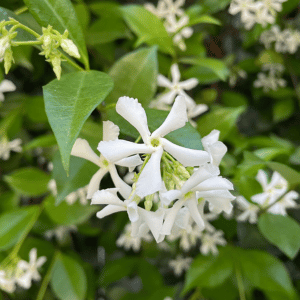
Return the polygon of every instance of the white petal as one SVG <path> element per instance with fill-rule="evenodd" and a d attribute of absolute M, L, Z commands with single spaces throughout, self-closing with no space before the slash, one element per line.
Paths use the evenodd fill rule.
<path fill-rule="evenodd" d="M 103 140 L 105 141 L 116 140 L 118 138 L 120 130 L 119 127 L 112 122 L 110 121 L 103 121 Z"/>
<path fill-rule="evenodd" d="M 191 149 L 179 146 L 167 140 L 168 139 L 161 138 L 161 140 L 163 144 L 164 150 L 171 154 L 173 156 L 181 163 L 186 167 L 187 166 L 198 166 L 202 165 L 206 163 L 210 160 L 208 153 L 206 151 Z"/>
<path fill-rule="evenodd" d="M 16 87 L 13 82 L 12 82 L 8 80 L 4 79 L 0 84 L 0 91 L 1 93 L 6 92 L 11 92 L 16 90 Z"/>
<path fill-rule="evenodd" d="M 111 189 L 100 190 L 96 192 L 95 192 L 92 198 L 91 203 L 92 205 L 97 204 L 95 205 L 100 204 L 105 205 L 105 204 L 109 205 L 109 204 L 117 206 L 121 206 L 125 207 L 126 206 L 124 202 L 118 198 L 117 193 L 120 190 L 117 188 L 113 188 Z"/>
<path fill-rule="evenodd" d="M 209 147 L 209 151 L 211 155 L 213 160 L 212 163 L 218 167 L 222 159 L 226 153 L 227 152 L 227 148 L 225 144 L 219 141 L 217 141 L 217 142 L 210 146 Z"/>
<path fill-rule="evenodd" d="M 93 176 L 90 181 L 88 187 L 87 195 L 87 199 L 91 199 L 94 193 L 99 190 L 99 188 L 101 181 L 104 176 L 108 171 L 107 169 L 101 168 L 93 175 Z"/>
<path fill-rule="evenodd" d="M 168 210 L 167 213 L 164 223 L 162 227 L 161 233 L 165 235 L 167 235 L 171 234 L 171 231 L 175 221 L 177 214 L 183 205 L 185 201 L 185 199 L 179 199 L 173 206 L 173 207 Z"/>
<path fill-rule="evenodd" d="M 37 257 L 37 250 L 36 248 L 32 248 L 29 253 L 29 258 L 31 263 L 34 263 L 36 261 Z"/>
<path fill-rule="evenodd" d="M 132 155 L 134 156 L 127 157 L 120 160 L 114 163 L 116 164 L 124 167 L 128 167 L 130 172 L 132 172 L 134 167 L 141 165 L 143 162 L 140 157 L 139 155 Z"/>
<path fill-rule="evenodd" d="M 188 207 L 191 217 L 193 218 L 195 222 L 198 226 L 201 231 L 204 230 L 205 226 L 204 220 L 203 220 L 201 215 L 199 211 L 198 212 L 197 201 L 196 199 L 190 199 L 192 200 L 188 200 L 185 205 Z"/>
<path fill-rule="evenodd" d="M 111 162 L 116 162 L 126 157 L 130 156 L 134 154 L 143 153 L 152 153 L 150 152 L 154 151 L 144 144 L 139 144 L 124 140 L 116 140 L 112 141 L 101 141 L 99 144 L 97 149 L 101 152 L 104 157 Z"/>
<path fill-rule="evenodd" d="M 131 222 L 136 222 L 139 218 L 137 203 L 135 202 L 131 202 L 125 205 L 127 205 L 127 210 L 128 216 Z"/>
<path fill-rule="evenodd" d="M 174 100 L 176 95 L 178 94 L 177 91 L 172 89 L 172 90 L 166 93 L 160 94 L 158 98 L 158 101 L 166 104 L 170 105 L 172 104 Z"/>
<path fill-rule="evenodd" d="M 208 179 L 203 182 L 202 182 L 195 187 L 194 189 L 198 191 L 218 190 L 221 189 L 225 190 L 226 189 L 231 190 L 235 189 L 233 188 L 233 184 L 230 181 L 225 178 L 220 177 L 222 176 L 217 176 Z"/>
<path fill-rule="evenodd" d="M 47 257 L 46 256 L 42 256 L 38 258 L 36 264 L 37 268 L 41 267 L 47 260 Z"/>
<path fill-rule="evenodd" d="M 179 81 L 181 76 L 178 65 L 177 64 L 173 64 L 171 67 L 171 73 L 173 84 L 177 84 Z"/>
<path fill-rule="evenodd" d="M 149 160 L 146 164 L 140 175 L 136 185 L 136 194 L 141 197 L 145 197 L 146 196 L 154 193 L 160 190 L 162 186 L 162 182 L 160 166 L 161 159 L 163 152 L 163 148 L 159 146 L 159 149 L 152 153 L 152 154 Z"/>
<path fill-rule="evenodd" d="M 148 128 L 147 119 L 147 117 L 144 109 L 138 101 L 137 99 L 126 97 L 120 97 L 116 105 L 116 111 L 125 119 L 138 130 L 144 142 L 146 142 L 149 136 L 150 136 L 150 132 Z"/>
<path fill-rule="evenodd" d="M 270 196 L 266 193 L 261 193 L 259 194 L 254 195 L 251 197 L 251 201 L 252 201 L 261 205 L 264 205 L 267 200 L 269 197 Z"/>
<path fill-rule="evenodd" d="M 182 229 L 187 229 L 189 224 L 190 217 L 190 213 L 188 208 L 186 207 L 182 207 L 179 211 L 177 215 L 177 217 L 175 221 L 175 225 Z"/>
<path fill-rule="evenodd" d="M 100 159 L 98 155 L 93 151 L 88 142 L 84 139 L 78 138 L 75 142 L 72 149 L 71 154 L 71 155 L 83 158 L 90 161 L 99 166 L 100 166 Z"/>
<path fill-rule="evenodd" d="M 177 190 L 172 190 L 162 193 L 160 193 L 160 199 L 163 205 L 169 206 L 170 203 L 176 199 L 179 199 L 182 195 L 183 193 L 181 191 Z"/>
<path fill-rule="evenodd" d="M 96 216 L 101 219 L 102 218 L 103 218 L 114 213 L 122 211 L 126 211 L 126 208 L 122 206 L 111 205 L 107 205 L 106 207 L 101 210 L 102 211 L 97 212 Z"/>
<path fill-rule="evenodd" d="M 186 122 L 188 122 L 186 107 L 185 101 L 183 96 L 177 96 L 175 100 L 175 102 L 170 112 L 162 125 L 152 133 L 151 137 L 162 137 L 173 131 L 183 127 L 185 126 Z"/>
<path fill-rule="evenodd" d="M 198 79 L 194 78 L 190 78 L 192 79 L 189 79 L 179 83 L 179 87 L 185 90 L 189 90 L 192 89 L 198 85 L 199 83 Z"/>
<path fill-rule="evenodd" d="M 4 95 L 1 91 L 0 93 L 0 101 L 4 101 L 5 99 Z"/>
<path fill-rule="evenodd" d="M 181 191 L 184 195 L 185 194 L 195 187 L 200 183 L 214 176 L 219 175 L 220 172 L 218 168 L 212 165 L 206 164 L 205 165 L 200 167 L 197 171 L 194 172 L 191 176 L 184 184 L 181 189 Z"/>
<path fill-rule="evenodd" d="M 189 118 L 193 118 L 198 116 L 202 114 L 208 110 L 208 106 L 205 104 L 199 104 L 190 109 L 188 109 L 187 113 Z"/>
<path fill-rule="evenodd" d="M 120 194 L 126 199 L 128 199 L 132 190 L 131 187 L 122 180 L 117 172 L 116 167 L 112 164 L 110 164 L 109 167 L 109 171 L 114 184 L 119 190 Z"/>
<path fill-rule="evenodd" d="M 197 196 L 200 197 L 207 199 L 212 198 L 218 197 L 221 198 L 227 198 L 233 200 L 236 198 L 236 197 L 231 194 L 228 190 L 211 190 L 209 191 L 202 191 L 197 193 Z"/>
<path fill-rule="evenodd" d="M 24 271 L 28 270 L 30 266 L 28 262 L 23 260 L 20 260 L 17 265 L 18 268 Z"/>
<path fill-rule="evenodd" d="M 148 211 L 139 207 L 138 210 L 138 211 L 140 215 L 148 226 L 154 237 L 157 242 L 160 240 L 161 240 L 161 231 L 163 222 L 164 214 L 165 214 L 163 210 L 158 209 L 156 212 Z"/>
<path fill-rule="evenodd" d="M 228 214 L 230 214 L 232 210 L 233 207 L 231 203 L 232 199 L 228 198 L 221 198 L 213 197 L 211 198 L 207 198 L 208 202 L 210 203 L 209 207 L 211 211 L 218 214 L 222 212 L 223 211 Z"/>
<path fill-rule="evenodd" d="M 219 139 L 220 131 L 216 130 L 212 130 L 208 135 L 202 138 L 202 141 L 201 141 L 205 150 L 208 151 L 207 149 L 208 149 L 207 147 L 212 144 L 218 141 Z"/>
<path fill-rule="evenodd" d="M 259 170 L 257 176 L 256 175 L 256 180 L 260 183 L 263 188 L 263 190 L 266 190 L 268 185 L 268 178 L 266 172 L 262 170 Z"/>
<path fill-rule="evenodd" d="M 159 74 L 157 78 L 157 82 L 158 86 L 166 87 L 167 88 L 172 89 L 172 84 L 169 79 L 168 79 L 164 76 L 160 74 Z"/>

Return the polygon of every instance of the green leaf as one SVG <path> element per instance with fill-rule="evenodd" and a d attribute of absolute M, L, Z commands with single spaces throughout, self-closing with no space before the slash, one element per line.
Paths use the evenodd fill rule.
<path fill-rule="evenodd" d="M 127 96 L 137 98 L 143 105 L 148 106 L 149 103 L 153 98 L 156 91 L 156 85 L 158 70 L 157 52 L 156 47 L 150 47 L 152 48 L 141 49 L 128 54 L 123 57 L 114 64 L 109 73 L 109 74 L 113 79 L 114 83 L 114 87 L 113 91 L 106 100 L 107 103 L 113 103 L 117 102 L 118 98 L 122 96 Z M 128 72 L 132 72 L 130 76 L 128 76 Z"/>
<path fill-rule="evenodd" d="M 32 140 L 27 144 L 23 147 L 23 150 L 26 151 L 39 147 L 49 147 L 57 145 L 55 137 L 53 134 L 48 134 L 46 135 L 41 135 L 38 137 Z"/>
<path fill-rule="evenodd" d="M 92 177 L 99 169 L 99 167 L 92 163 L 84 159 L 76 157 L 71 156 L 70 172 L 68 178 L 64 170 L 59 156 L 57 152 L 53 160 L 53 175 L 52 175 L 56 182 L 57 188 L 58 193 L 56 199 L 56 205 L 60 204 L 68 194 L 77 190 L 78 189 L 87 185 Z"/>
<path fill-rule="evenodd" d="M 273 118 L 275 122 L 279 122 L 288 119 L 294 112 L 294 102 L 292 98 L 287 98 L 289 99 L 281 99 L 281 100 L 276 102 L 273 107 Z"/>
<path fill-rule="evenodd" d="M 226 81 L 229 75 L 229 70 L 225 63 L 218 59 L 212 58 L 199 58 L 195 57 L 197 58 L 182 58 L 179 60 L 183 63 L 199 66 L 209 69 L 217 75 L 221 80 Z"/>
<path fill-rule="evenodd" d="M 254 151 L 254 154 L 264 160 L 267 161 L 271 160 L 280 155 L 288 155 L 290 154 L 290 150 L 285 148 L 267 147 L 265 148 L 261 148 Z"/>
<path fill-rule="evenodd" d="M 230 2 L 232 0 L 203 0 L 202 2 L 205 8 L 211 13 L 215 13 L 226 8 L 226 7 Z"/>
<path fill-rule="evenodd" d="M 60 253 L 56 259 L 51 279 L 51 286 L 55 294 L 59 299 L 64 300 L 84 300 L 86 295 L 87 289 L 87 278 L 82 265 L 72 258 L 64 254 Z"/>
<path fill-rule="evenodd" d="M 183 291 L 182 292 L 183 294 L 187 292 L 191 289 L 195 287 L 204 287 L 213 288 L 218 286 L 222 284 L 225 280 L 229 278 L 233 272 L 233 262 L 230 258 L 230 255 L 227 248 L 220 248 L 220 252 L 218 256 L 214 256 L 212 255 L 208 256 L 198 255 L 193 262 L 186 275 L 186 279 Z"/>
<path fill-rule="evenodd" d="M 100 16 L 100 19 L 97 20 L 92 24 L 87 33 L 88 44 L 93 45 L 101 44 L 111 42 L 117 39 L 126 37 L 127 33 L 126 26 L 123 20 L 122 12 L 119 4 L 112 2 L 103 2 L 99 3 L 92 3 L 90 6 L 91 10 L 96 14 Z"/>
<path fill-rule="evenodd" d="M 265 166 L 266 164 L 267 163 L 252 153 L 247 151 L 245 151 L 244 154 L 244 160 L 238 167 L 240 176 L 246 175 L 251 176 L 256 176 L 257 173 L 259 169 L 263 169 Z"/>
<path fill-rule="evenodd" d="M 297 254 L 300 248 L 300 225 L 293 219 L 288 216 L 277 215 L 271 214 L 262 214 L 259 219 L 258 226 L 261 232 L 267 240 L 279 248 L 283 252 L 292 260 Z"/>
<path fill-rule="evenodd" d="M 13 211 L 2 214 L 0 218 L 0 250 L 2 251 L 7 250 L 16 244 L 22 236 L 27 229 L 27 225 L 30 224 L 33 219 L 36 218 L 39 211 L 39 208 L 36 206 L 30 206 L 28 207 L 20 208 Z"/>
<path fill-rule="evenodd" d="M 239 265 L 240 265 L 243 276 L 249 281 L 251 285 L 263 291 L 270 291 L 274 292 L 283 293 L 284 297 L 281 299 L 294 299 L 295 293 L 291 280 L 287 271 L 282 262 L 278 259 L 267 253 L 262 251 L 252 250 L 245 250 L 240 248 L 236 248 L 236 257 L 239 261 Z"/>
<path fill-rule="evenodd" d="M 172 132 L 165 136 L 168 140 L 180 146 L 192 149 L 202 150 L 201 136 L 193 126 L 188 122 L 184 127 Z M 113 110 L 108 110 L 108 119 L 110 120 L 120 127 L 120 131 L 124 134 L 130 136 L 134 138 L 138 138 L 139 134 L 136 129 L 118 114 Z M 155 131 L 164 121 L 170 112 L 153 109 L 146 109 L 146 112 L 148 121 L 148 125 L 151 132 Z"/>
<path fill-rule="evenodd" d="M 289 183 L 291 186 L 300 184 L 300 173 L 296 171 L 288 166 L 277 162 L 268 162 L 267 165 L 270 168 L 274 171 L 276 171 L 280 173 Z"/>
<path fill-rule="evenodd" d="M 51 25 L 62 34 L 63 34 L 66 29 L 69 31 L 69 38 L 75 43 L 78 48 L 79 52 L 81 55 L 80 59 L 88 68 L 89 64 L 88 56 L 83 33 L 74 8 L 70 0 L 59 0 L 61 1 L 53 0 L 24 0 L 24 2 L 28 8 L 30 12 L 39 24 L 44 27 Z"/>
<path fill-rule="evenodd" d="M 201 15 L 203 16 L 199 16 L 192 18 L 190 18 L 189 25 L 190 26 L 198 24 L 204 24 L 202 23 L 208 24 L 221 25 L 221 22 L 217 19 L 209 15 Z"/>
<path fill-rule="evenodd" d="M 45 107 L 43 99 L 43 97 L 39 96 L 35 96 L 33 97 L 26 97 L 25 106 L 25 108 L 28 118 L 32 121 L 36 123 L 45 123 L 48 121 L 47 116 L 45 112 Z"/>
<path fill-rule="evenodd" d="M 197 78 L 200 84 L 209 84 L 217 82 L 220 80 L 218 75 L 214 72 L 214 70 L 204 67 L 200 66 L 193 66 L 183 72 L 183 78 L 187 79 L 192 78 Z"/>
<path fill-rule="evenodd" d="M 143 43 L 147 43 L 149 45 L 157 45 L 162 52 L 173 55 L 175 54 L 172 40 L 165 28 L 161 20 L 159 19 L 153 14 L 141 6 L 135 5 L 129 5 L 122 8 L 123 16 L 127 24 L 130 28 L 138 37 L 136 44 L 137 47 Z"/>
<path fill-rule="evenodd" d="M 245 108 L 244 106 L 231 108 L 224 107 L 218 106 L 214 106 L 210 112 L 201 117 L 198 121 L 198 128 L 202 136 L 209 134 L 214 128 L 220 131 L 220 139 L 223 140 L 225 139 L 235 125 L 240 115 L 244 112 Z"/>
<path fill-rule="evenodd" d="M 95 214 L 96 210 L 100 210 L 99 206 L 82 205 L 78 200 L 74 204 L 70 205 L 66 202 L 63 202 L 58 205 L 55 204 L 55 200 L 53 196 L 49 196 L 45 201 L 44 199 L 45 207 L 45 211 L 52 221 L 56 223 L 56 224 L 67 225 L 79 224 L 84 222 L 89 219 L 91 215 Z"/>
<path fill-rule="evenodd" d="M 112 89 L 113 87 L 113 83 L 110 77 L 104 73 L 96 71 L 84 71 L 80 72 L 76 72 L 64 75 L 58 82 L 57 78 L 45 86 L 43 88 L 45 103 L 45 107 L 49 122 L 57 140 L 59 147 L 63 164 L 66 171 L 68 174 L 70 154 L 74 143 L 84 123 L 92 112 L 105 98 Z"/>
<path fill-rule="evenodd" d="M 42 195 L 48 191 L 47 185 L 50 179 L 50 176 L 37 168 L 29 167 L 25 168 L 19 169 L 8 175 L 4 176 L 4 180 L 9 184 L 11 188 L 22 195 L 29 196 L 37 196 Z"/>

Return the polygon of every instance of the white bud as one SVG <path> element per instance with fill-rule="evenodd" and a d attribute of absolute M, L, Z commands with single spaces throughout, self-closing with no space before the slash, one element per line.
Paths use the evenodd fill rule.
<path fill-rule="evenodd" d="M 72 40 L 68 39 L 62 39 L 61 46 L 63 50 L 71 56 L 78 58 L 80 58 L 80 55 L 78 49 L 75 44 L 74 44 Z"/>
<path fill-rule="evenodd" d="M 3 59 L 6 51 L 10 46 L 10 40 L 8 36 L 5 36 L 0 39 L 0 63 Z"/>

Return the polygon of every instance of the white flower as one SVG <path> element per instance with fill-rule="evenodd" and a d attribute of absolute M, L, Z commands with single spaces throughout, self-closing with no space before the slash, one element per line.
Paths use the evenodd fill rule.
<path fill-rule="evenodd" d="M 233 15 L 240 13 L 241 13 L 241 20 L 244 24 L 245 22 L 245 27 L 250 29 L 255 23 L 255 2 L 252 0 L 232 0 L 228 12 Z"/>
<path fill-rule="evenodd" d="M 68 204 L 71 205 L 75 203 L 78 198 L 80 202 L 83 205 L 87 205 L 88 201 L 87 200 L 87 194 L 88 186 L 87 186 L 80 188 L 66 196 L 65 199 Z"/>
<path fill-rule="evenodd" d="M 184 258 L 180 256 L 178 256 L 175 260 L 172 260 L 169 262 L 169 266 L 173 269 L 174 273 L 176 276 L 180 276 L 182 274 L 187 270 L 189 269 L 190 265 L 191 264 L 193 259 L 189 257 Z"/>
<path fill-rule="evenodd" d="M 75 143 L 72 150 L 71 155 L 80 157 L 89 160 L 100 167 L 99 171 L 95 173 L 89 183 L 87 195 L 87 199 L 91 199 L 93 195 L 99 188 L 100 183 L 105 174 L 109 172 L 114 183 L 116 187 L 119 187 L 121 195 L 125 198 L 129 197 L 131 189 L 119 176 L 116 169 L 115 164 L 126 167 L 133 168 L 142 163 L 142 161 L 138 155 L 127 158 L 121 160 L 115 161 L 110 160 L 106 155 L 100 155 L 100 157 L 93 151 L 86 140 L 78 138 Z M 103 121 L 103 141 L 118 141 L 119 127 L 113 123 L 109 121 Z M 102 153 L 99 148 L 98 146 L 98 150 Z"/>
<path fill-rule="evenodd" d="M 107 206 L 100 211 L 95 215 L 99 218 L 103 218 L 111 214 L 122 211 L 127 211 L 128 217 L 131 222 L 132 230 L 132 237 L 145 237 L 150 229 L 156 241 L 158 242 L 163 240 L 164 236 L 161 235 L 161 229 L 164 215 L 164 211 L 160 209 L 154 212 L 152 211 L 148 211 L 138 206 L 135 200 L 136 198 L 134 192 L 129 199 L 123 201 L 118 198 L 117 193 L 120 190 L 117 188 L 112 188 L 98 191 L 94 194 L 92 199 L 91 204 L 101 204 Z"/>
<path fill-rule="evenodd" d="M 247 201 L 243 196 L 239 196 L 236 198 L 236 202 L 237 202 L 239 207 L 243 212 L 237 217 L 237 221 L 244 222 L 248 221 L 253 224 L 257 223 L 258 218 L 258 214 L 260 210 L 259 206 L 256 205 Z"/>
<path fill-rule="evenodd" d="M 75 57 L 76 58 L 80 58 L 80 55 L 77 47 L 72 40 L 65 38 L 63 38 L 61 44 L 62 49 L 71 56 Z"/>
<path fill-rule="evenodd" d="M 158 86 L 165 87 L 171 91 L 161 95 L 159 98 L 159 100 L 167 104 L 171 104 L 174 100 L 177 95 L 181 95 L 185 97 L 187 108 L 187 109 L 195 107 L 195 101 L 184 91 L 186 90 L 190 90 L 197 86 L 199 81 L 195 78 L 193 78 L 180 82 L 180 79 L 181 75 L 177 64 L 173 64 L 171 67 L 171 73 L 172 81 L 160 74 L 158 76 Z"/>
<path fill-rule="evenodd" d="M 178 96 L 168 116 L 162 125 L 151 134 L 148 128 L 147 121 L 147 117 L 145 111 L 139 103 L 137 99 L 126 97 L 119 98 L 116 107 L 117 112 L 138 130 L 145 144 L 138 144 L 124 140 L 104 141 L 99 143 L 98 149 L 109 161 L 114 162 L 134 154 L 141 153 L 151 154 L 150 158 L 142 171 L 136 184 L 136 194 L 141 197 L 145 197 L 158 191 L 162 188 L 162 182 L 160 164 L 163 151 L 170 153 L 176 159 L 185 166 L 198 166 L 206 163 L 209 159 L 208 154 L 204 151 L 185 148 L 172 143 L 163 137 L 169 133 L 184 126 L 187 121 L 186 105 L 184 97 Z"/>
<path fill-rule="evenodd" d="M 3 93 L 7 92 L 11 92 L 16 90 L 16 87 L 13 82 L 12 82 L 8 80 L 4 79 L 0 84 L 0 103 L 2 100 L 3 102 L 5 98 Z"/>
<path fill-rule="evenodd" d="M 117 246 L 122 247 L 123 247 L 127 250 L 133 249 L 133 251 L 138 252 L 140 249 L 142 240 L 149 242 L 153 239 L 152 238 L 150 234 L 146 234 L 142 237 L 133 237 L 131 236 L 132 228 L 131 224 L 127 224 L 123 232 L 119 237 L 116 242 Z"/>
<path fill-rule="evenodd" d="M 257 175 L 256 177 L 257 181 L 261 184 L 263 189 L 263 193 L 257 194 L 251 197 L 251 200 L 256 203 L 260 204 L 262 207 L 266 207 L 273 203 L 281 197 L 286 192 L 288 188 L 288 184 L 286 180 L 277 172 L 275 171 L 272 176 L 270 183 L 268 183 L 268 179 L 267 175 L 263 170 L 259 170 Z"/>
<path fill-rule="evenodd" d="M 210 253 L 212 253 L 214 255 L 218 255 L 218 252 L 217 245 L 221 245 L 223 246 L 227 244 L 226 240 L 223 237 L 223 231 L 219 230 L 221 231 L 216 231 L 213 233 L 212 234 L 208 233 L 203 233 L 202 237 L 201 238 L 201 243 L 200 251 L 203 255 L 207 255 Z"/>
<path fill-rule="evenodd" d="M 288 0 L 261 0 L 264 6 L 270 10 L 272 10 L 272 9 L 278 12 L 280 12 L 282 9 L 282 3 L 286 2 Z"/>
<path fill-rule="evenodd" d="M 15 291 L 16 287 L 16 282 L 14 277 L 8 276 L 4 270 L 0 270 L 0 289 L 8 293 L 13 293 Z"/>
<path fill-rule="evenodd" d="M 288 193 L 277 202 L 272 205 L 267 211 L 273 214 L 279 214 L 284 216 L 287 215 L 286 209 L 290 208 L 294 208 L 297 207 L 297 203 L 294 201 L 299 198 L 299 194 L 298 193 L 294 191 L 291 191 Z"/>
<path fill-rule="evenodd" d="M 68 237 L 71 231 L 77 231 L 77 227 L 74 225 L 70 225 L 68 226 L 59 226 L 53 230 L 49 230 L 44 233 L 46 234 L 44 234 L 47 239 L 52 239 L 50 238 L 55 237 L 60 243 L 64 243 Z"/>
<path fill-rule="evenodd" d="M 178 213 L 182 206 L 186 206 L 187 207 L 192 218 L 199 227 L 200 230 L 204 230 L 205 226 L 203 218 L 203 211 L 204 205 L 198 207 L 198 199 L 202 198 L 208 201 L 210 210 L 216 213 L 219 213 L 223 211 L 230 213 L 232 209 L 231 201 L 236 198 L 227 190 L 232 190 L 233 186 L 227 179 L 217 176 L 219 173 L 218 167 L 210 165 L 206 165 L 201 167 L 185 182 L 180 190 L 172 190 L 162 193 L 162 197 L 161 201 L 163 201 L 167 204 L 172 202 L 174 199 L 180 199 L 174 203 L 173 208 L 167 209 L 166 216 L 162 229 L 162 234 L 166 235 L 170 234 Z"/>
<path fill-rule="evenodd" d="M 165 2 L 163 0 L 159 0 L 158 3 L 157 8 L 151 3 L 146 3 L 144 6 L 146 9 L 155 15 L 159 18 L 163 18 L 167 16 L 168 13 L 167 10 Z"/>
<path fill-rule="evenodd" d="M 28 289 L 31 287 L 31 283 L 32 279 L 37 281 L 41 279 L 41 277 L 38 271 L 38 267 L 39 268 L 46 262 L 47 258 L 44 256 L 37 258 L 37 250 L 38 249 L 34 248 L 30 250 L 29 255 L 29 262 L 22 260 L 21 259 L 18 263 L 17 268 L 23 271 L 25 273 L 21 275 L 22 276 L 16 278 L 17 283 L 21 286 L 26 289 Z"/>
<path fill-rule="evenodd" d="M 57 190 L 57 185 L 55 179 L 51 179 L 48 184 L 48 186 L 47 186 L 49 191 L 51 192 L 53 196 L 57 196 L 58 191 Z"/>
<path fill-rule="evenodd" d="M 20 145 L 22 142 L 22 140 L 18 138 L 19 139 L 15 139 L 12 141 L 8 141 L 7 138 L 3 137 L 0 142 L 0 159 L 7 160 L 9 159 L 10 155 L 10 151 L 19 152 L 23 151 L 22 150 L 22 148 Z"/>

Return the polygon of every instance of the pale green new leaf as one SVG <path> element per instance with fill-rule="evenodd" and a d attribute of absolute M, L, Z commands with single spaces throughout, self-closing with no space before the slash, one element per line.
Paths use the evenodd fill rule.
<path fill-rule="evenodd" d="M 113 83 L 111 79 L 107 74 L 97 71 L 84 71 L 80 72 L 75 72 L 65 75 L 59 81 L 56 79 L 43 87 L 45 103 L 45 107 L 49 122 L 57 140 L 59 147 L 63 164 L 66 171 L 68 172 L 70 154 L 74 143 L 84 123 L 92 112 L 105 98 L 113 88 Z"/>
<path fill-rule="evenodd" d="M 297 185 L 300 184 L 300 173 L 296 171 L 290 167 L 284 164 L 276 162 L 268 162 L 267 165 L 269 167 L 274 171 L 276 171 L 280 173 L 288 182 L 291 186 Z"/>

